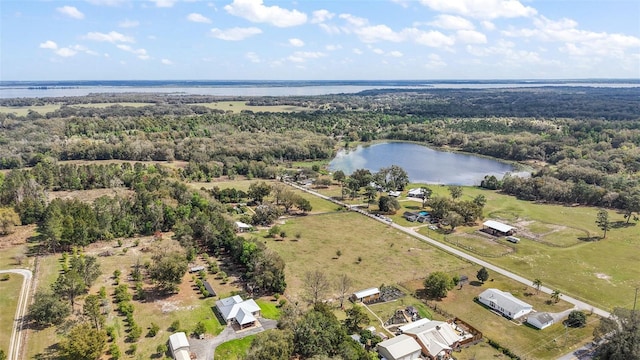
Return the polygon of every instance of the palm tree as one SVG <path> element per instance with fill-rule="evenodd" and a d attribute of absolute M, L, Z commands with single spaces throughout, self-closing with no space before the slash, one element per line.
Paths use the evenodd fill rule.
<path fill-rule="evenodd" d="M 542 281 L 538 278 L 535 278 L 533 282 L 533 285 L 536 289 L 536 294 L 538 294 L 542 285 Z"/>
<path fill-rule="evenodd" d="M 561 292 L 557 289 L 553 291 L 551 295 L 551 299 L 552 299 L 554 303 L 558 303 L 560 300 Z"/>

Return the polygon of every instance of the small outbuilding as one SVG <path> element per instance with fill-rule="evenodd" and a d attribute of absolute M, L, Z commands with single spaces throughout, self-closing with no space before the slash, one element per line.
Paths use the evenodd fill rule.
<path fill-rule="evenodd" d="M 553 317 L 547 312 L 537 312 L 533 314 L 530 314 L 527 318 L 527 323 L 541 330 L 552 325 L 554 321 Z"/>
<path fill-rule="evenodd" d="M 500 222 L 492 220 L 488 220 L 483 223 L 483 231 L 484 231 L 495 236 L 509 236 L 514 234 L 516 229 L 510 225 L 504 224 Z"/>
<path fill-rule="evenodd" d="M 235 227 L 236 231 L 241 232 L 247 232 L 252 230 L 252 226 L 248 224 L 238 221 L 235 222 Z"/>
<path fill-rule="evenodd" d="M 205 270 L 205 267 L 203 266 L 193 266 L 189 268 L 189 273 L 197 273 L 203 270 Z"/>
<path fill-rule="evenodd" d="M 169 336 L 169 347 L 172 355 L 175 360 L 190 360 L 190 345 L 187 338 L 186 334 L 183 332 L 178 332 Z"/>
<path fill-rule="evenodd" d="M 425 195 L 423 189 L 421 188 L 415 188 L 408 191 L 408 197 L 420 198 L 424 198 Z"/>
<path fill-rule="evenodd" d="M 421 354 L 422 348 L 413 337 L 403 334 L 381 342 L 377 344 L 377 350 L 382 359 L 393 360 L 408 360 L 419 359 Z"/>
<path fill-rule="evenodd" d="M 215 291 L 209 282 L 205 280 L 204 282 L 203 280 L 203 285 L 206 291 L 208 292 L 209 296 L 213 297 L 217 296 L 216 292 Z"/>
<path fill-rule="evenodd" d="M 371 288 L 359 291 L 354 293 L 351 297 L 352 301 L 357 302 L 369 303 L 374 302 L 379 300 L 380 296 L 380 291 L 377 287 L 375 288 Z"/>

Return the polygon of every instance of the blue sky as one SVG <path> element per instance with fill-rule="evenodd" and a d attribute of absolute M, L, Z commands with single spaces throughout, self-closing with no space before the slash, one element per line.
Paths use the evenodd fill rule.
<path fill-rule="evenodd" d="M 237 80 L 509 79 L 640 78 L 640 0 L 336 0 L 302 0 L 294 1 L 248 0 L 201 1 L 197 0 L 0 0 L 0 80 L 162 80 L 166 79 Z"/>

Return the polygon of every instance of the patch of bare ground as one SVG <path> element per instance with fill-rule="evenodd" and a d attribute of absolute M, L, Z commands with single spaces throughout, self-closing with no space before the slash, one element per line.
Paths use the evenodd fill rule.
<path fill-rule="evenodd" d="M 33 225 L 18 226 L 14 228 L 14 232 L 10 234 L 0 237 L 0 250 L 15 246 L 22 245 L 26 243 L 27 239 L 35 235 L 36 225 L 32 224 Z"/>
<path fill-rule="evenodd" d="M 84 202 L 92 202 L 97 199 L 103 196 L 116 197 L 114 196 L 125 197 L 129 197 L 133 196 L 134 192 L 130 190 L 123 188 L 112 188 L 108 189 L 79 190 L 71 191 L 53 191 L 48 193 L 48 200 L 50 201 L 54 199 L 73 200 L 78 200 Z"/>
<path fill-rule="evenodd" d="M 553 233 L 563 231 L 568 227 L 561 225 L 545 223 L 544 226 L 547 231 L 543 232 L 533 232 L 529 230 L 529 226 L 537 222 L 536 221 L 524 220 L 519 220 L 512 225 L 518 229 L 518 234 L 524 237 L 534 240 L 539 240 Z"/>

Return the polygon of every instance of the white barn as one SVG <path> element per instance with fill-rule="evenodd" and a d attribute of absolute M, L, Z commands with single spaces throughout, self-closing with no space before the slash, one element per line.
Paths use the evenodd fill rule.
<path fill-rule="evenodd" d="M 533 311 L 533 307 L 529 304 L 519 299 L 518 299 L 508 292 L 504 292 L 500 290 L 491 288 L 486 290 L 479 295 L 478 300 L 483 304 L 494 310 L 499 312 L 506 317 L 510 319 L 514 319 L 519 318 Z"/>
<path fill-rule="evenodd" d="M 527 323 L 541 330 L 552 325 L 554 321 L 553 317 L 547 312 L 537 312 L 532 314 L 527 317 Z"/>
<path fill-rule="evenodd" d="M 169 345 L 172 355 L 175 360 L 190 360 L 190 345 L 186 336 L 185 332 L 178 332 L 170 335 L 169 340 Z"/>

